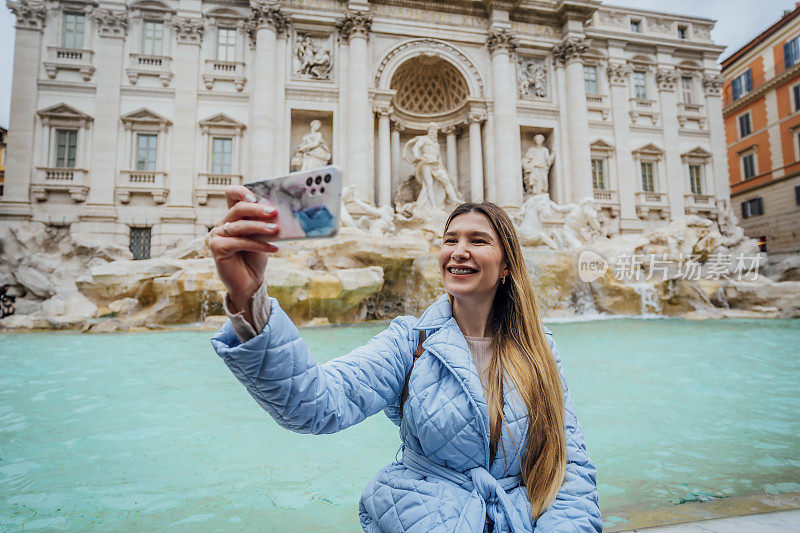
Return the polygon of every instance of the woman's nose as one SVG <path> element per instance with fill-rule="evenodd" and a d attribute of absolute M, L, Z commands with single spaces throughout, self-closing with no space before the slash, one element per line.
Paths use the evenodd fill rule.
<path fill-rule="evenodd" d="M 462 244 L 458 244 L 453 251 L 451 255 L 452 259 L 465 259 L 469 257 L 469 252 L 466 246 Z"/>

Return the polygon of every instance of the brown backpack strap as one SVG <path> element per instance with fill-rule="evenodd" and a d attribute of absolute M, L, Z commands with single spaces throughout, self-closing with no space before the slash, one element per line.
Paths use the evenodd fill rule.
<path fill-rule="evenodd" d="M 416 350 L 413 357 L 411 368 L 406 376 L 404 385 L 401 396 L 401 421 L 404 414 L 404 404 L 408 396 L 408 389 L 411 372 L 417 359 L 420 357 L 424 350 L 422 345 L 426 338 L 427 332 L 423 330 L 420 333 L 419 339 Z"/>

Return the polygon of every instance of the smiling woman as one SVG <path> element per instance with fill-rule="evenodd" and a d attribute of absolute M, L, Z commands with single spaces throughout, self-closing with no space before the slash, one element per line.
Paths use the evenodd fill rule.
<path fill-rule="evenodd" d="M 447 532 L 599 531 L 602 527 L 598 508 L 595 467 L 588 456 L 551 332 L 543 328 L 514 227 L 505 211 L 489 202 L 458 205 L 448 219 L 438 260 L 446 292 L 419 317 L 397 317 L 386 330 L 350 353 L 320 365 L 311 357 L 308 347 L 276 300 L 267 296 L 263 274 L 269 252 L 276 249 L 256 239 L 270 234 L 263 221 L 280 225 L 275 212 L 253 203 L 246 189 L 231 186 L 227 191 L 229 213 L 214 231 L 210 243 L 221 279 L 229 289 L 224 304 L 231 319 L 212 340 L 215 349 L 257 402 L 284 428 L 303 433 L 332 433 L 351 426 L 382 410 L 400 427 L 403 460 L 385 466 L 364 490 L 358 510 L 362 528 L 367 532 L 409 530 Z"/>

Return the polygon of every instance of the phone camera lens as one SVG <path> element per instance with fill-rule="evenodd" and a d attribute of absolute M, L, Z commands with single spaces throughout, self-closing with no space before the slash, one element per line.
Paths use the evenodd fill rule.
<path fill-rule="evenodd" d="M 320 192 L 321 194 L 325 192 L 325 188 L 324 187 L 320 187 Z"/>
<path fill-rule="evenodd" d="M 313 183 L 313 178 L 309 177 L 306 181 L 307 186 L 311 186 Z"/>
<path fill-rule="evenodd" d="M 331 175 L 330 174 L 326 174 L 324 178 L 325 183 L 329 183 L 331 179 Z"/>
<path fill-rule="evenodd" d="M 322 180 L 321 176 L 317 176 L 315 180 L 315 182 L 318 186 L 320 184 Z"/>
<path fill-rule="evenodd" d="M 312 195 L 316 194 L 316 188 L 312 188 L 310 191 L 311 196 Z"/>

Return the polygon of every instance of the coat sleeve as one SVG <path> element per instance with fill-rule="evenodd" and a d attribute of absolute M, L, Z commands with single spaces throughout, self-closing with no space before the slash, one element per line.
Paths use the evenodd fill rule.
<path fill-rule="evenodd" d="M 331 433 L 347 428 L 384 409 L 400 395 L 412 358 L 413 317 L 400 317 L 394 320 L 387 329 L 373 338 L 365 345 L 343 356 L 320 365 L 313 359 L 305 342 L 294 325 L 275 299 L 270 298 L 271 310 L 267 324 L 259 335 L 241 344 L 229 320 L 211 341 L 215 350 L 257 403 L 283 427 L 301 433 Z"/>
<path fill-rule="evenodd" d="M 596 481 L 596 469 L 587 452 L 580 424 L 577 419 L 576 409 L 567 385 L 565 375 L 552 333 L 548 332 L 546 336 L 557 365 L 562 382 L 564 397 L 564 414 L 567 450 L 567 461 L 565 477 L 560 489 L 554 501 L 538 519 L 535 524 L 535 533 L 597 532 L 602 531 L 601 513 L 598 504 L 598 495 Z"/>

